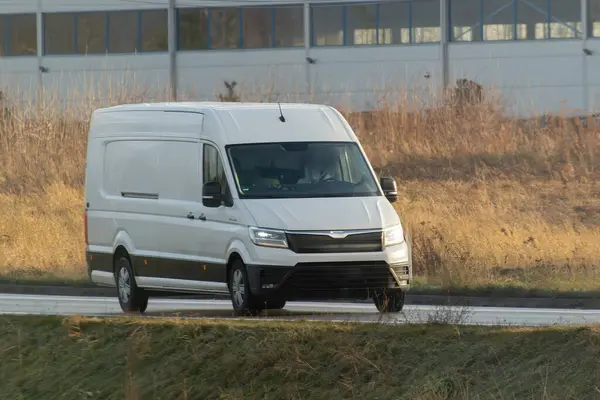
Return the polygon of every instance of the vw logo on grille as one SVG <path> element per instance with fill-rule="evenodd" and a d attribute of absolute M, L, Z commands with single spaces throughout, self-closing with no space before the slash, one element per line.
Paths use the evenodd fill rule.
<path fill-rule="evenodd" d="M 329 236 L 335 239 L 342 239 L 348 236 L 348 234 L 342 231 L 330 231 L 329 234 Z"/>

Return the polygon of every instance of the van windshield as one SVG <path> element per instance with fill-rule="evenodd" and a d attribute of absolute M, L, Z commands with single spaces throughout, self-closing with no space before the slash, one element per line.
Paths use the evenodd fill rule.
<path fill-rule="evenodd" d="M 357 144 L 350 142 L 288 142 L 284 143 L 269 143 L 233 145 L 226 147 L 241 198 L 303 198 L 326 197 L 354 197 L 379 196 L 380 192 L 366 160 Z"/>

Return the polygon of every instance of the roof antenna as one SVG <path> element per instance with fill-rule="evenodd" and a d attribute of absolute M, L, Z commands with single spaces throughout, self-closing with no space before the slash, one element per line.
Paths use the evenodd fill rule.
<path fill-rule="evenodd" d="M 281 106 L 279 102 L 278 103 L 280 114 L 279 120 L 282 122 L 286 122 L 286 120 L 283 114 Z"/>

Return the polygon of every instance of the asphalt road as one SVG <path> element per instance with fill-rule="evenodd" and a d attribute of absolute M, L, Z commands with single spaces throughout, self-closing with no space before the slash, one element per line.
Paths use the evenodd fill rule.
<path fill-rule="evenodd" d="M 431 322 L 486 325 L 537 326 L 559 324 L 585 324 L 600 323 L 600 310 L 544 309 L 485 307 L 460 307 L 408 305 L 401 314 L 380 315 L 372 304 L 335 303 L 291 302 L 282 310 L 268 311 L 258 319 L 293 320 L 299 319 L 344 322 L 416 323 Z M 116 298 L 0 294 L 0 314 L 9 315 L 48 315 L 115 316 L 124 316 Z M 229 318 L 233 318 L 231 304 L 228 300 L 197 300 L 160 298 L 151 299 L 145 316 L 150 317 Z"/>

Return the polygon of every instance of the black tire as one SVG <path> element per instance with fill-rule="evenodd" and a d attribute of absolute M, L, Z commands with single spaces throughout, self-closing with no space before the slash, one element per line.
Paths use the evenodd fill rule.
<path fill-rule="evenodd" d="M 249 315 L 254 316 L 258 315 L 265 307 L 261 303 L 261 299 L 251 293 L 247 272 L 244 263 L 238 259 L 233 262 L 229 277 L 229 288 L 235 316 L 245 316 Z"/>
<path fill-rule="evenodd" d="M 128 257 L 123 255 L 116 256 L 115 265 L 115 279 L 117 286 L 117 296 L 122 310 L 126 313 L 144 313 L 147 309 L 149 297 L 145 291 L 137 286 L 131 263 Z"/>
<path fill-rule="evenodd" d="M 396 313 L 401 312 L 404 306 L 405 300 L 405 292 L 401 290 L 396 290 L 392 291 L 385 291 L 374 294 L 373 300 L 376 307 L 380 313 Z"/>

